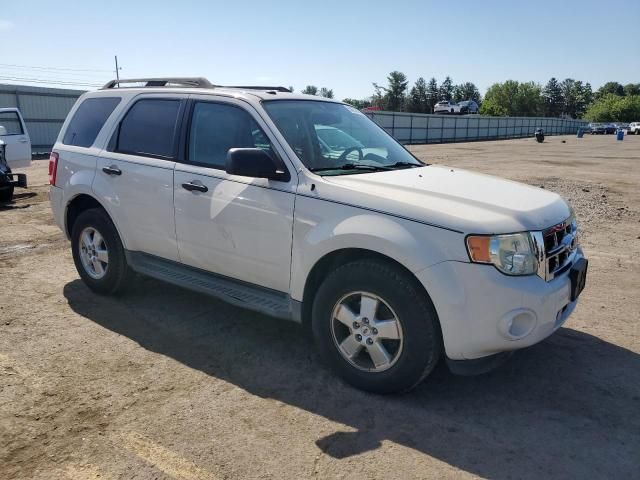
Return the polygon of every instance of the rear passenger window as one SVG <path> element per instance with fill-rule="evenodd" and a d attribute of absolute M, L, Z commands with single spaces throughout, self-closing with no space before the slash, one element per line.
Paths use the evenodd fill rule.
<path fill-rule="evenodd" d="M 84 147 L 90 147 L 94 142 L 98 134 L 109 116 L 119 103 L 121 99 L 117 97 L 88 98 L 79 106 L 70 122 L 63 139 L 63 144 Z"/>
<path fill-rule="evenodd" d="M 123 153 L 168 158 L 173 158 L 175 154 L 175 136 L 180 100 L 152 99 L 144 99 L 136 102 L 127 113 L 120 125 L 116 151 Z"/>
<path fill-rule="evenodd" d="M 203 102 L 196 102 L 193 111 L 189 139 L 188 162 L 219 169 L 225 169 L 226 158 L 228 150 L 232 148 L 259 148 L 272 153 L 270 141 L 263 131 L 248 113 L 241 108 L 229 105 Z"/>

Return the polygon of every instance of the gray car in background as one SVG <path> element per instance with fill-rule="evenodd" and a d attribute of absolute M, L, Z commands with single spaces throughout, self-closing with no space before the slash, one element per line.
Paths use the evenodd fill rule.
<path fill-rule="evenodd" d="M 479 112 L 479 107 L 477 103 L 475 101 L 471 100 L 468 100 L 464 101 L 458 102 L 458 106 L 460 107 L 460 114 L 478 114 Z"/>

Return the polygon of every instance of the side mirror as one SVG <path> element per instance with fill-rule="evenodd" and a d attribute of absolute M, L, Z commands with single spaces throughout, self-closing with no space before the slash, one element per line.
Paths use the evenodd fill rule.
<path fill-rule="evenodd" d="M 228 151 L 226 161 L 226 172 L 233 175 L 257 178 L 264 178 L 281 181 L 288 181 L 290 177 L 289 173 L 284 166 L 280 166 L 272 157 L 268 152 L 258 148 L 233 148 Z"/>

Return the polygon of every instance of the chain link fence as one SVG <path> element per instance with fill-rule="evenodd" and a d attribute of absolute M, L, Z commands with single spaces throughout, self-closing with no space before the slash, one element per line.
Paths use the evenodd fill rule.
<path fill-rule="evenodd" d="M 439 115 L 378 111 L 364 113 L 375 122 L 400 142 L 406 144 L 424 144 L 509 139 L 531 137 L 537 128 L 542 128 L 546 135 L 576 134 L 578 129 L 587 127 L 588 122 L 581 120 L 532 117 L 488 117 L 476 115 Z"/>

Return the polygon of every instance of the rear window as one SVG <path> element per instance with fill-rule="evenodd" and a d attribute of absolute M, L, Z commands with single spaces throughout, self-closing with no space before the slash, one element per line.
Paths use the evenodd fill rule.
<path fill-rule="evenodd" d="M 17 113 L 13 111 L 6 112 L 0 112 L 0 127 L 4 127 L 5 132 L 1 132 L 2 135 L 20 135 L 24 133 L 20 120 Z"/>
<path fill-rule="evenodd" d="M 175 154 L 175 136 L 180 100 L 158 99 L 144 99 L 136 102 L 127 113 L 121 123 L 117 142 L 116 151 L 123 153 L 166 158 L 173 158 Z"/>
<path fill-rule="evenodd" d="M 63 139 L 63 144 L 82 147 L 90 147 L 94 142 L 98 134 L 109 116 L 117 106 L 121 100 L 119 97 L 88 98 L 79 106 L 70 122 Z"/>

